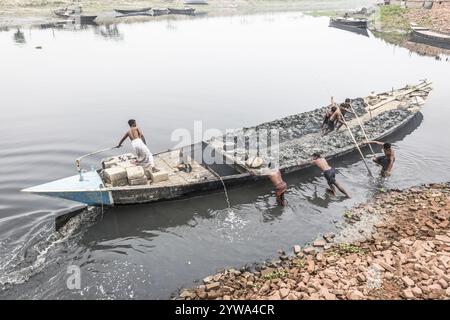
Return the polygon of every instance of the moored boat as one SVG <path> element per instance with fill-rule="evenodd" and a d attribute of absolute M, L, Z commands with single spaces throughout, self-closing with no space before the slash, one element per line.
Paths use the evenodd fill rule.
<path fill-rule="evenodd" d="M 131 14 L 146 13 L 151 10 L 151 7 L 145 7 L 147 8 L 129 9 L 114 9 L 114 11 L 115 11 L 122 14 L 126 15 Z"/>
<path fill-rule="evenodd" d="M 71 12 L 64 9 L 60 9 L 62 10 L 55 10 L 53 11 L 56 16 L 66 19 L 71 19 L 77 22 L 84 23 L 91 23 L 98 17 L 95 15 L 84 15 L 71 13 Z"/>
<path fill-rule="evenodd" d="M 193 15 L 195 12 L 195 8 L 192 8 L 186 7 L 184 8 L 168 8 L 170 14 L 178 14 L 189 15 Z"/>
<path fill-rule="evenodd" d="M 413 26 L 411 28 L 412 41 L 417 42 L 446 49 L 450 49 L 450 34 L 445 34 L 436 32 L 423 27 Z"/>
<path fill-rule="evenodd" d="M 330 27 L 347 31 L 357 34 L 367 37 L 369 37 L 369 34 L 367 28 L 362 28 L 349 26 L 344 24 L 337 23 L 332 21 L 330 21 L 329 26 Z"/>
<path fill-rule="evenodd" d="M 330 23 L 332 23 L 336 25 L 344 25 L 350 27 L 358 28 L 362 28 L 364 29 L 368 27 L 368 20 L 366 19 L 345 18 L 331 18 L 330 21 Z"/>
<path fill-rule="evenodd" d="M 208 4 L 208 0 L 184 0 L 183 3 L 189 5 L 206 5 Z"/>
<path fill-rule="evenodd" d="M 356 147 L 349 132 L 345 127 L 324 136 L 319 128 L 327 106 L 312 111 L 294 115 L 253 127 L 240 129 L 226 135 L 179 149 L 166 151 L 154 155 L 155 163 L 160 172 L 144 172 L 149 179 L 137 176 L 132 171 L 143 171 L 130 164 L 131 154 L 103 160 L 101 168 L 51 182 L 26 189 L 22 191 L 40 195 L 56 197 L 84 203 L 90 205 L 122 205 L 153 202 L 193 196 L 223 189 L 223 183 L 226 187 L 248 183 L 265 178 L 265 172 L 276 160 L 281 171 L 285 173 L 296 172 L 310 167 L 311 153 L 320 152 L 327 158 L 337 158 L 356 151 Z M 432 89 L 430 82 L 425 81 L 420 84 L 352 100 L 352 105 L 358 117 L 346 115 L 348 128 L 359 144 L 363 144 L 365 139 L 358 121 L 364 124 L 366 134 L 371 141 L 386 138 L 398 131 L 416 116 L 420 111 Z M 242 139 L 246 141 L 260 141 L 253 139 L 262 129 L 279 130 L 278 153 L 276 159 L 267 151 L 269 147 L 258 144 L 255 146 L 251 145 L 243 151 L 235 144 L 227 142 Z M 257 167 L 249 163 L 248 153 L 250 149 L 269 156 L 260 156 L 261 160 Z M 180 159 L 189 164 L 190 170 L 180 169 Z M 212 155 L 221 161 L 206 161 L 204 155 Z"/>
<path fill-rule="evenodd" d="M 153 8 L 152 11 L 153 16 L 157 16 L 169 14 L 169 10 L 166 8 Z"/>

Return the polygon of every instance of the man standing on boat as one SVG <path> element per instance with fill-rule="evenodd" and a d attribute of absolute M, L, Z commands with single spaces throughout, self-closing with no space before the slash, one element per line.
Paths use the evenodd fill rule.
<path fill-rule="evenodd" d="M 382 146 L 383 148 L 384 155 L 374 158 L 373 161 L 378 165 L 382 167 L 381 175 L 384 177 L 387 177 L 391 175 L 392 168 L 395 161 L 395 153 L 390 143 L 385 143 L 378 141 L 369 141 L 365 143 L 368 144 L 376 144 Z"/>
<path fill-rule="evenodd" d="M 341 126 L 345 124 L 345 120 L 344 117 L 347 112 L 354 114 L 351 110 L 350 112 L 351 104 L 351 100 L 348 98 L 346 98 L 344 103 L 341 103 L 340 105 L 332 116 L 330 117 L 330 121 L 333 121 L 336 127 L 336 130 L 339 130 Z"/>
<path fill-rule="evenodd" d="M 336 112 L 337 108 L 336 104 L 333 97 L 331 97 L 331 102 L 330 106 L 331 106 L 330 110 L 326 112 L 323 122 L 321 126 L 322 133 L 325 134 L 334 130 L 334 121 L 331 121 L 330 119 L 332 115 Z"/>
<path fill-rule="evenodd" d="M 336 194 L 335 187 L 345 195 L 346 195 L 346 197 L 350 198 L 350 196 L 344 188 L 337 182 L 335 177 L 336 173 L 336 172 L 335 168 L 331 167 L 328 163 L 326 159 L 322 157 L 319 153 L 314 153 L 313 155 L 313 159 L 310 164 L 316 165 L 323 173 L 324 177 L 325 177 L 330 188 L 331 193 L 335 196 L 336 196 Z"/>
<path fill-rule="evenodd" d="M 157 171 L 155 167 L 154 162 L 153 156 L 146 144 L 146 141 L 141 129 L 137 125 L 135 119 L 130 119 L 128 122 L 130 128 L 125 134 L 122 138 L 116 148 L 121 148 L 123 142 L 128 138 L 130 138 L 132 146 L 137 156 L 137 160 L 136 164 L 145 167 L 150 165 L 153 171 Z"/>

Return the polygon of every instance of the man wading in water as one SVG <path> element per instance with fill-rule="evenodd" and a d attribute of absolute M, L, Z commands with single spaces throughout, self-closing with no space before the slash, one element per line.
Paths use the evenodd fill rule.
<path fill-rule="evenodd" d="M 390 143 L 385 143 L 378 141 L 369 141 L 365 143 L 368 144 L 376 144 L 382 146 L 383 148 L 384 155 L 382 156 L 377 157 L 373 160 L 376 164 L 381 166 L 382 168 L 381 174 L 383 177 L 387 177 L 391 175 L 392 168 L 395 161 L 395 153 Z"/>
<path fill-rule="evenodd" d="M 323 173 L 324 177 L 325 177 L 330 188 L 331 193 L 335 196 L 336 194 L 335 187 L 349 198 L 350 198 L 350 196 L 341 185 L 337 182 L 335 177 L 336 173 L 336 170 L 330 166 L 329 165 L 326 159 L 321 157 L 322 156 L 318 153 L 314 153 L 313 155 L 313 159 L 310 164 L 316 165 Z"/>
<path fill-rule="evenodd" d="M 145 167 L 150 166 L 153 172 L 160 171 L 154 167 L 154 161 L 153 156 L 147 146 L 145 138 L 141 130 L 137 125 L 135 119 L 130 119 L 128 122 L 130 128 L 125 134 L 122 138 L 116 148 L 121 148 L 123 142 L 128 138 L 130 138 L 132 146 L 137 156 L 136 164 Z"/>

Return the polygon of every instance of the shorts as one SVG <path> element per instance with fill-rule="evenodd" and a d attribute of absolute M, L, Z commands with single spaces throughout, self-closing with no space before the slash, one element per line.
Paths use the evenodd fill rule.
<path fill-rule="evenodd" d="M 336 181 L 335 174 L 336 176 L 336 170 L 333 168 L 331 168 L 323 172 L 324 176 L 329 184 L 334 184 Z"/>

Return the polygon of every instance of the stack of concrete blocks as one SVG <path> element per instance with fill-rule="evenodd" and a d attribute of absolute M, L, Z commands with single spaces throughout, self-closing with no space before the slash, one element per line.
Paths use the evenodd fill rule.
<path fill-rule="evenodd" d="M 119 166 L 113 166 L 103 170 L 103 176 L 106 183 L 111 185 L 112 187 L 125 186 L 128 184 L 127 175 L 127 170 Z"/>
<path fill-rule="evenodd" d="M 148 182 L 143 167 L 139 166 L 130 166 L 125 169 L 129 185 L 132 186 L 142 185 L 146 185 Z"/>
<path fill-rule="evenodd" d="M 125 154 L 119 156 L 107 158 L 102 160 L 103 173 L 103 177 L 107 185 L 114 187 L 132 185 L 130 186 L 142 185 L 146 185 L 148 182 L 143 168 L 135 165 L 130 161 L 136 159 L 136 156 L 132 154 Z"/>
<path fill-rule="evenodd" d="M 168 173 L 165 171 L 159 170 L 161 171 L 156 172 L 152 172 L 152 169 L 150 168 L 146 168 L 145 170 L 145 174 L 147 177 L 149 179 L 153 182 L 151 183 L 156 183 L 168 180 L 169 178 Z"/>

